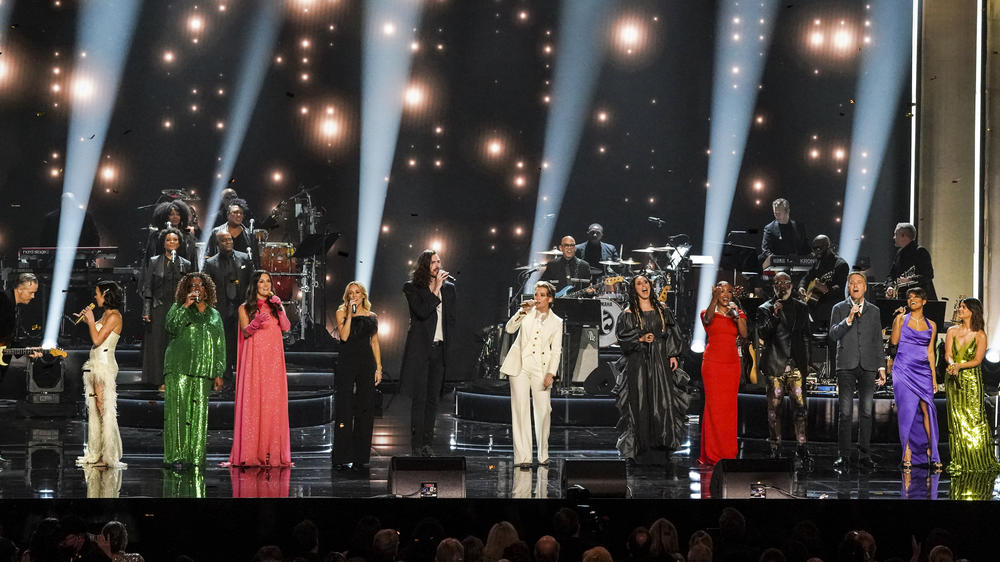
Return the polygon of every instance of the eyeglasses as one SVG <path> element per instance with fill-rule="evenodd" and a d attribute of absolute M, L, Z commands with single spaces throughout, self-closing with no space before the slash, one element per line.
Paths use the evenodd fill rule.
<path fill-rule="evenodd" d="M 560 247 L 568 248 L 569 247 L 575 247 L 575 244 L 560 244 Z"/>

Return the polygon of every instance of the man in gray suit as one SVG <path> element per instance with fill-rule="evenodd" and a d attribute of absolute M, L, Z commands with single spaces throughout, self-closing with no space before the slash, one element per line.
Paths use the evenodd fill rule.
<path fill-rule="evenodd" d="M 831 315 L 829 337 L 836 342 L 836 369 L 838 382 L 839 404 L 838 434 L 839 456 L 834 462 L 834 469 L 845 472 L 849 469 L 853 414 L 853 397 L 857 388 L 860 414 L 859 427 L 859 467 L 868 470 L 874 470 L 878 468 L 870 453 L 870 442 L 874 392 L 876 384 L 880 386 L 886 383 L 886 360 L 881 332 L 880 312 L 874 304 L 865 300 L 867 285 L 865 276 L 859 272 L 852 272 L 848 278 L 848 298 L 834 306 Z"/>

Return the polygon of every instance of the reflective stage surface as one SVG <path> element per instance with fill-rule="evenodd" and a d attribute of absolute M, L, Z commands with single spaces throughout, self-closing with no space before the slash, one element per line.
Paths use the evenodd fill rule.
<path fill-rule="evenodd" d="M 0 471 L 0 498 L 171 497 L 321 497 L 354 498 L 389 497 L 388 478 L 390 458 L 409 454 L 409 401 L 404 398 L 387 394 L 383 415 L 376 420 L 371 466 L 364 470 L 339 470 L 331 465 L 329 454 L 332 431 L 330 425 L 292 429 L 294 468 L 237 470 L 219 466 L 227 457 L 232 438 L 230 431 L 214 430 L 209 433 L 209 465 L 200 471 L 175 471 L 161 467 L 162 437 L 160 430 L 125 428 L 122 432 L 127 470 L 78 469 L 74 461 L 82 452 L 86 426 L 81 418 L 42 420 L 17 417 L 13 401 L 0 402 L 0 450 L 9 463 Z M 467 464 L 465 495 L 470 498 L 563 498 L 562 478 L 566 459 L 617 459 L 614 428 L 554 427 L 550 439 L 551 465 L 524 470 L 513 466 L 510 429 L 508 425 L 457 420 L 453 415 L 454 395 L 445 396 L 438 416 L 435 452 L 438 456 L 465 456 Z M 834 443 L 817 443 L 809 446 L 816 462 L 813 471 L 797 473 L 790 493 L 797 497 L 815 499 L 997 499 L 1000 495 L 995 474 L 958 478 L 915 469 L 908 475 L 898 470 L 899 445 L 885 444 L 874 446 L 880 468 L 868 474 L 853 470 L 840 475 L 831 468 L 837 450 Z M 627 466 L 627 494 L 634 498 L 692 499 L 708 497 L 712 469 L 698 464 L 698 418 L 689 417 L 687 446 L 673 454 L 666 465 Z M 740 442 L 742 458 L 766 458 L 768 449 L 767 441 L 747 439 Z M 795 444 L 786 442 L 784 453 L 791 456 Z"/>

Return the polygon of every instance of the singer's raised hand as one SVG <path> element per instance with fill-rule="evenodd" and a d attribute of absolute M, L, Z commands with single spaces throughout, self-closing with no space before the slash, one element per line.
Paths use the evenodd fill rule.
<path fill-rule="evenodd" d="M 530 299 L 521 303 L 521 313 L 526 315 L 528 311 L 536 305 L 534 299 Z"/>
<path fill-rule="evenodd" d="M 774 316 L 779 316 L 783 308 L 783 301 L 779 300 L 777 300 L 774 304 L 773 308 L 773 312 Z"/>
<path fill-rule="evenodd" d="M 272 292 L 268 300 L 272 303 L 274 304 L 281 305 L 281 301 L 280 297 L 279 297 L 273 293 Z"/>
<path fill-rule="evenodd" d="M 185 302 L 183 306 L 187 308 L 196 302 L 199 294 L 193 291 L 187 295 Z"/>
<path fill-rule="evenodd" d="M 88 325 L 93 325 L 95 322 L 95 320 L 92 307 L 88 307 L 83 310 L 82 314 L 85 320 Z"/>

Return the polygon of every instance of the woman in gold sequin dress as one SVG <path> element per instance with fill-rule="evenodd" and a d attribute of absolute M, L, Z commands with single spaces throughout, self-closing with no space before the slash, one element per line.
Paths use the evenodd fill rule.
<path fill-rule="evenodd" d="M 1000 467 L 993 450 L 993 439 L 990 427 L 985 415 L 983 402 L 984 396 L 981 365 L 986 351 L 987 343 L 982 303 L 976 298 L 965 298 L 959 304 L 958 313 L 961 323 L 952 327 L 947 331 L 945 345 L 948 366 L 946 383 L 949 438 L 951 461 L 947 469 L 953 474 L 962 474 L 974 472 L 1000 472 Z"/>

